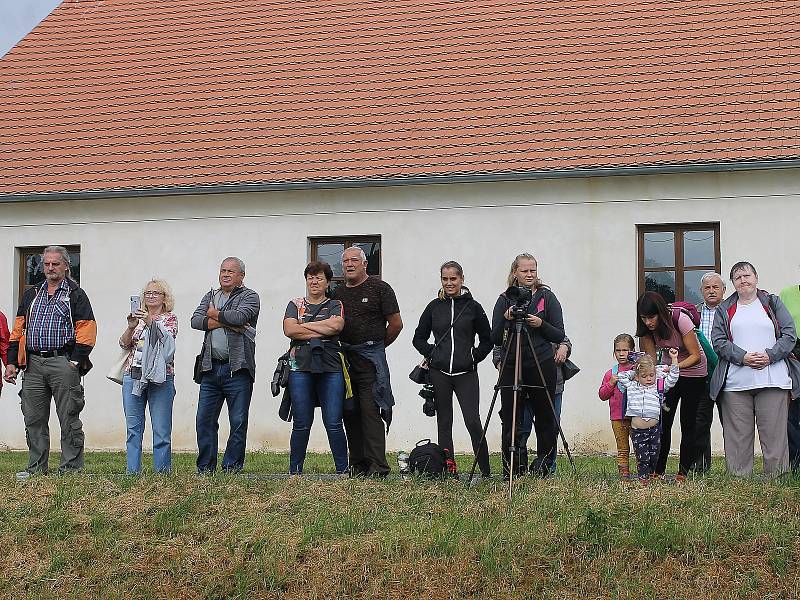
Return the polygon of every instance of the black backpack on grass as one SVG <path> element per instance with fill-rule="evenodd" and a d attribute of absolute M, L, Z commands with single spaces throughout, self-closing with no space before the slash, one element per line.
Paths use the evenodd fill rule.
<path fill-rule="evenodd" d="M 438 444 L 434 443 L 429 439 L 424 439 L 419 441 L 409 454 L 409 469 L 412 474 L 431 479 L 442 478 L 446 472 L 446 453 Z"/>

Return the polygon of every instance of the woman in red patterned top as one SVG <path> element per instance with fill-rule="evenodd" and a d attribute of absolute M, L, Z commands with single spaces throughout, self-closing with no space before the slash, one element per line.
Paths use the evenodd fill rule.
<path fill-rule="evenodd" d="M 171 440 L 173 400 L 175 395 L 174 378 L 174 340 L 177 335 L 178 324 L 174 312 L 174 297 L 167 283 L 159 279 L 152 279 L 145 286 L 142 292 L 143 306 L 134 314 L 129 314 L 127 318 L 128 324 L 120 339 L 120 346 L 129 351 L 123 378 L 123 406 L 126 418 L 127 436 L 126 442 L 127 470 L 129 474 L 141 473 L 141 461 L 145 406 L 149 405 L 153 438 L 153 467 L 155 472 L 169 472 L 171 468 Z"/>

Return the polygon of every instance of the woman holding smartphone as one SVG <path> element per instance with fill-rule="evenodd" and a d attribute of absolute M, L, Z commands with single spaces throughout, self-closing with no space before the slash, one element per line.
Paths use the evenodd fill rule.
<path fill-rule="evenodd" d="M 144 287 L 141 297 L 143 304 L 137 308 L 135 298 L 132 298 L 132 313 L 127 316 L 127 326 L 119 341 L 121 347 L 130 352 L 124 368 L 122 396 L 127 428 L 126 450 L 128 474 L 140 474 L 141 468 L 142 444 L 145 420 L 145 407 L 149 406 L 153 439 L 153 470 L 158 473 L 167 473 L 171 471 L 171 439 L 173 402 L 175 397 L 174 376 L 174 350 L 178 327 L 176 315 L 172 312 L 174 308 L 174 297 L 168 284 L 160 279 L 151 279 Z"/>

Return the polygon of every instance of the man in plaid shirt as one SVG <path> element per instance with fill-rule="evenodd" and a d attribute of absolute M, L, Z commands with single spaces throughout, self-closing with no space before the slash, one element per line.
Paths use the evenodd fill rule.
<path fill-rule="evenodd" d="M 18 371 L 24 371 L 22 386 L 21 401 L 29 450 L 28 468 L 16 475 L 19 480 L 27 479 L 33 473 L 47 473 L 50 443 L 49 432 L 50 399 L 54 400 L 61 430 L 61 458 L 59 472 L 75 471 L 81 469 L 84 463 L 84 434 L 79 416 L 84 406 L 84 396 L 80 378 L 93 367 L 88 357 L 96 341 L 96 326 L 91 306 L 85 292 L 69 276 L 70 258 L 66 249 L 60 246 L 49 246 L 43 251 L 42 264 L 46 282 L 25 291 L 11 333 L 4 379 L 15 384 Z"/>
<path fill-rule="evenodd" d="M 707 340 L 711 341 L 711 334 L 716 308 L 724 298 L 725 284 L 720 274 L 713 272 L 708 272 L 702 276 L 700 284 L 704 301 L 696 305 L 697 309 L 700 314 L 701 320 L 699 328 L 705 336 Z M 707 395 L 705 400 L 698 405 L 696 421 L 696 434 L 698 457 L 694 469 L 698 472 L 707 472 L 711 465 L 711 436 L 710 431 L 713 420 L 713 403 Z"/>

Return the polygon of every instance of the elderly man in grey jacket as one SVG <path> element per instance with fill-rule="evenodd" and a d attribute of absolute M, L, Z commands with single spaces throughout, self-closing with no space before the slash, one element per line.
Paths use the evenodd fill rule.
<path fill-rule="evenodd" d="M 201 377 L 196 423 L 198 447 L 197 471 L 202 474 L 214 473 L 217 465 L 218 443 L 218 422 L 223 403 L 227 403 L 230 428 L 230 432 L 221 467 L 225 472 L 238 472 L 243 468 L 245 455 L 249 410 L 255 374 L 255 329 L 260 308 L 259 295 L 243 285 L 246 265 L 237 257 L 228 257 L 221 263 L 219 277 L 220 289 L 208 291 L 190 319 L 192 328 L 204 331 L 205 335 L 201 356 Z"/>

